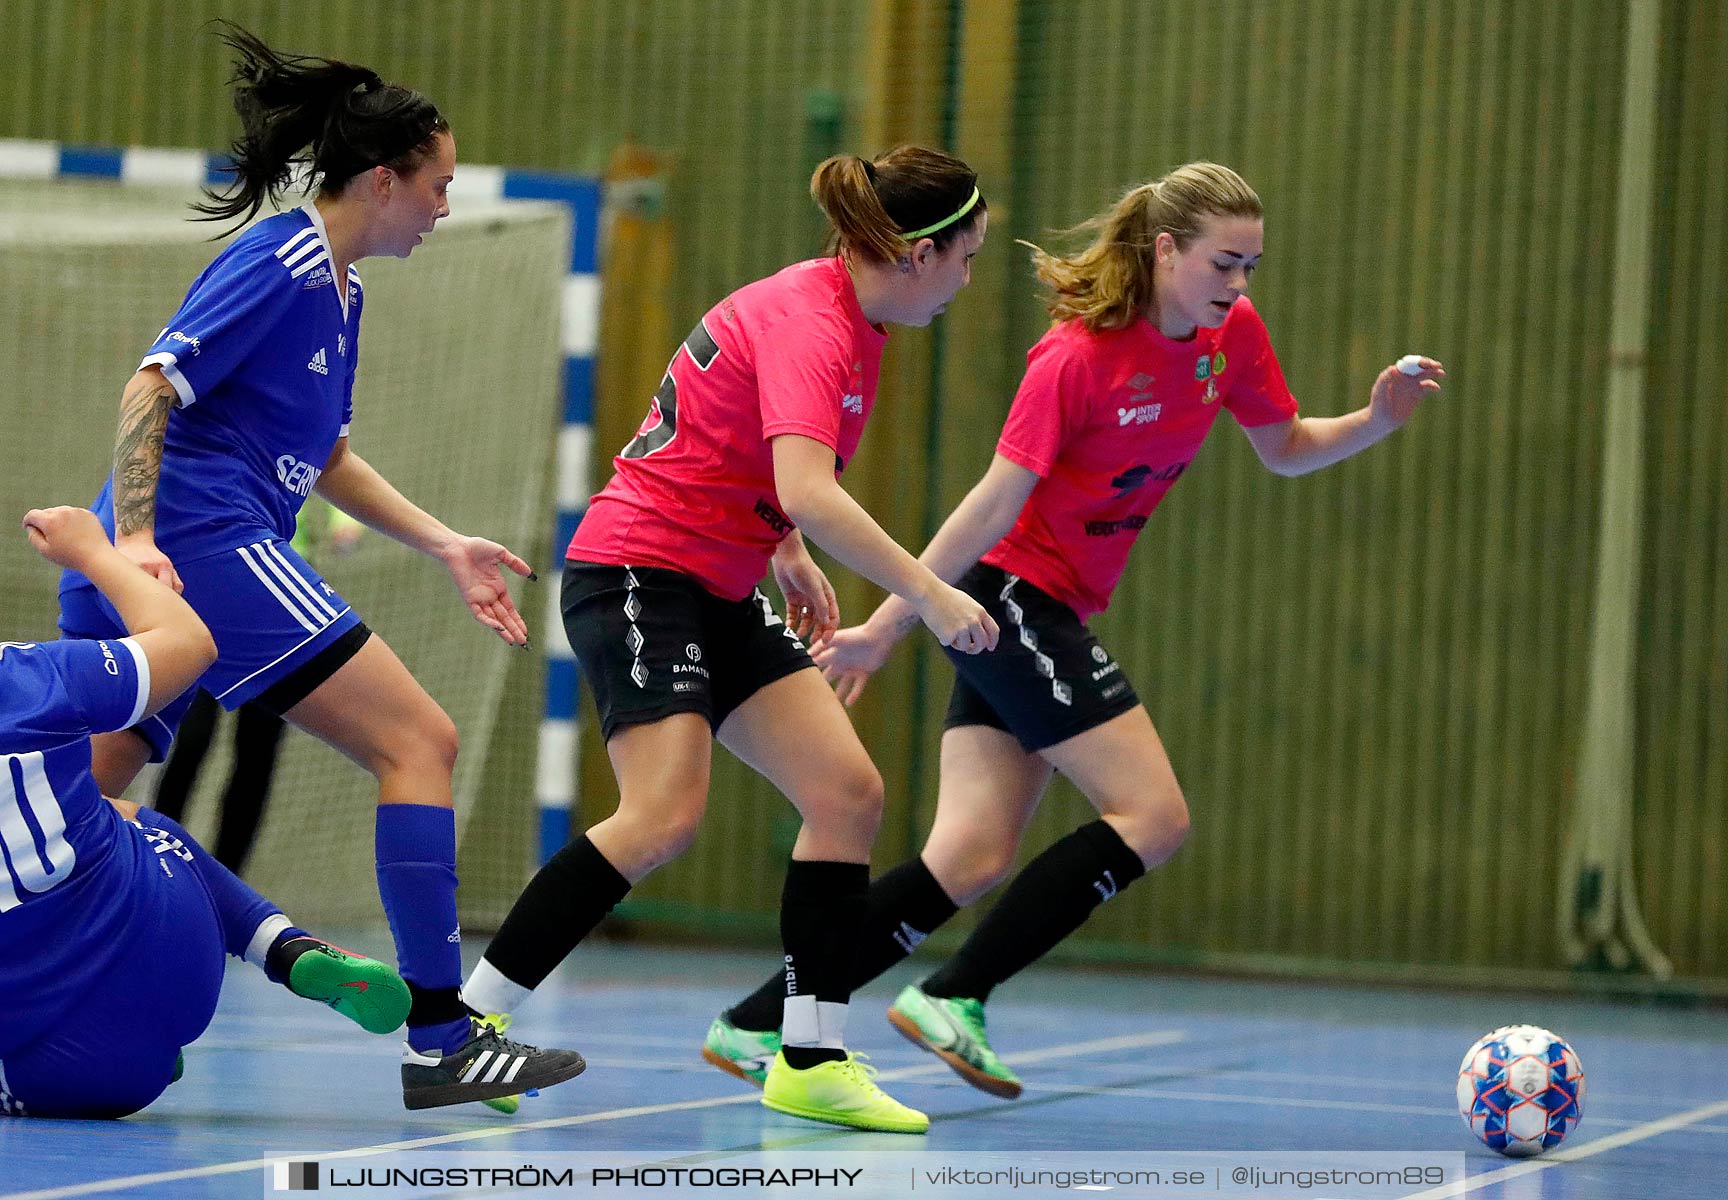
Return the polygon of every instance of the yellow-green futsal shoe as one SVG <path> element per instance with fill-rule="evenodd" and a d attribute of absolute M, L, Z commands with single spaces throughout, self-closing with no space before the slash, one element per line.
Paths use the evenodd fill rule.
<path fill-rule="evenodd" d="M 1023 1090 L 1020 1080 L 1000 1060 L 987 1042 L 982 1001 L 966 998 L 940 998 L 927 995 L 915 984 L 904 988 L 888 1012 L 888 1019 L 907 1039 L 935 1053 L 972 1086 L 1004 1099 L 1016 1099 Z"/>
<path fill-rule="evenodd" d="M 863 1055 L 849 1055 L 847 1059 L 827 1061 L 801 1071 L 788 1066 L 783 1053 L 777 1053 L 766 1074 L 762 1104 L 776 1111 L 816 1121 L 864 1130 L 924 1135 L 929 1129 L 929 1116 L 892 1099 L 875 1084 L 876 1069 L 863 1060 Z"/>

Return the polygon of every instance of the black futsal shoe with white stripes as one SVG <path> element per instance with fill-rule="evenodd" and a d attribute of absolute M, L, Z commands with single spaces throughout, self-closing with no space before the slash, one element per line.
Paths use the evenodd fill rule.
<path fill-rule="evenodd" d="M 488 1022 L 473 1019 L 470 1039 L 459 1049 L 441 1056 L 404 1047 L 401 1072 L 405 1108 L 414 1110 L 488 1100 L 555 1085 L 575 1077 L 585 1069 L 585 1059 L 576 1051 L 538 1048 L 508 1040 Z"/>

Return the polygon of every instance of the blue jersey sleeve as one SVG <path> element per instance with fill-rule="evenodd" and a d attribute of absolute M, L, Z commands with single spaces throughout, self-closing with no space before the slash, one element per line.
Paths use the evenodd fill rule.
<path fill-rule="evenodd" d="M 178 311 L 147 352 L 140 366 L 158 365 L 176 390 L 181 407 L 189 406 L 223 382 L 268 336 L 293 303 L 301 286 L 279 254 L 273 238 L 244 238 L 227 249 L 194 281 Z"/>
<path fill-rule="evenodd" d="M 60 675 L 68 701 L 90 733 L 127 729 L 143 718 L 150 689 L 149 663 L 141 648 L 130 638 L 111 640 L 64 639 L 44 645 Z"/>
<path fill-rule="evenodd" d="M 52 745 L 67 738 L 128 728 L 143 718 L 150 687 L 149 661 L 134 640 L 127 638 L 110 640 L 70 639 L 38 644 L 0 643 L 0 752 L 17 753 Z"/>

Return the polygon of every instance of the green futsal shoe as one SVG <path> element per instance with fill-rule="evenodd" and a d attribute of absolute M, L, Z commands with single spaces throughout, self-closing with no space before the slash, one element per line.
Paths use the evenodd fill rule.
<path fill-rule="evenodd" d="M 763 1087 L 770 1066 L 781 1047 L 780 1031 L 751 1031 L 735 1026 L 723 1012 L 712 1023 L 707 1033 L 701 1056 L 712 1065 L 758 1087 Z"/>
<path fill-rule="evenodd" d="M 898 1102 L 881 1090 L 874 1081 L 877 1070 L 856 1053 L 843 1060 L 830 1060 L 800 1071 L 788 1066 L 783 1053 L 776 1053 L 765 1078 L 762 1105 L 776 1111 L 812 1120 L 864 1130 L 924 1135 L 929 1127 L 929 1116 Z"/>
<path fill-rule="evenodd" d="M 388 1034 L 400 1028 L 407 1018 L 411 1002 L 408 987 L 395 970 L 385 963 L 341 949 L 316 938 L 295 938 L 289 944 L 296 953 L 286 973 L 287 986 L 295 995 L 321 1002 L 374 1034 Z M 294 943 L 309 943 L 302 949 Z"/>
<path fill-rule="evenodd" d="M 935 1053 L 972 1086 L 1004 1099 L 1016 1099 L 1023 1091 L 1021 1082 L 994 1052 L 988 1042 L 982 1001 L 968 998 L 940 998 L 928 996 L 916 985 L 907 985 L 898 996 L 886 1015 L 895 1028 L 911 1041 Z"/>

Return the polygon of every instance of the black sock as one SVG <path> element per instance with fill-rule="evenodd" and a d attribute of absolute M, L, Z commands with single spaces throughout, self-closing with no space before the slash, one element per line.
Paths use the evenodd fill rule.
<path fill-rule="evenodd" d="M 853 992 L 907 956 L 920 942 L 959 911 L 919 857 L 914 857 L 870 882 L 866 900 L 866 909 L 852 980 Z M 784 972 L 772 975 L 762 986 L 726 1013 L 727 1020 L 740 1028 L 756 1031 L 779 1030 L 782 1018 L 785 993 Z"/>
<path fill-rule="evenodd" d="M 533 990 L 556 968 L 630 890 L 630 884 L 583 834 L 559 850 L 535 875 L 511 909 L 485 953 L 485 958 L 511 981 Z"/>
<path fill-rule="evenodd" d="M 406 1024 L 417 1028 L 450 1025 L 468 1020 L 468 1011 L 460 1000 L 459 987 L 426 988 L 404 979 L 410 993 L 411 1005 Z M 460 1039 L 462 1035 L 458 1031 L 450 1036 Z M 455 1049 L 446 1043 L 446 1050 Z"/>
<path fill-rule="evenodd" d="M 1011 883 L 1008 890 L 975 929 L 953 958 L 920 986 L 931 996 L 986 999 L 994 987 L 1035 961 L 1081 925 L 1095 908 L 1145 873 L 1143 863 L 1107 822 L 1100 820 L 1084 826 L 1059 841 L 1027 865 Z"/>
<path fill-rule="evenodd" d="M 294 963 L 304 953 L 325 943 L 296 927 L 291 926 L 275 937 L 265 955 L 264 972 L 271 982 L 287 987 Z"/>
<path fill-rule="evenodd" d="M 784 953 L 783 997 L 822 1003 L 847 1004 L 869 884 L 868 865 L 839 862 L 793 860 L 788 867 L 782 897 L 781 930 Z M 843 1049 L 820 1047 L 802 1036 L 798 1045 L 782 1047 L 788 1064 L 797 1070 L 846 1057 Z M 816 1018 L 813 1006 L 809 1015 L 812 1027 Z"/>

